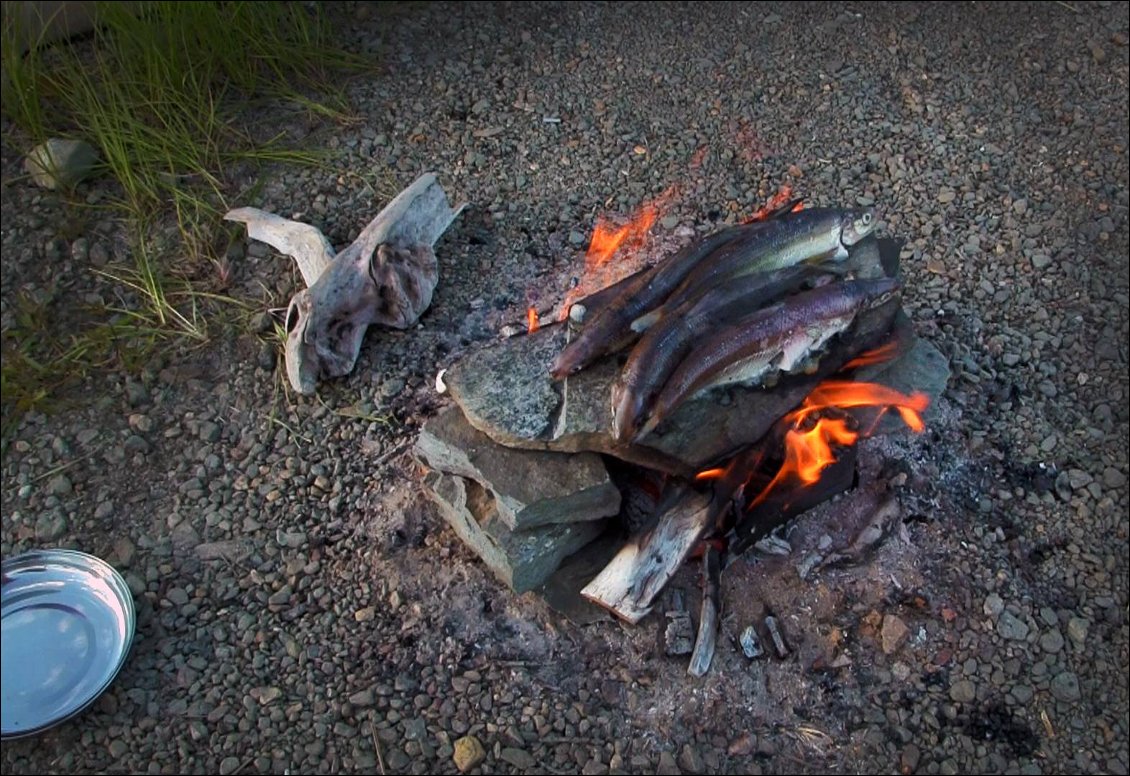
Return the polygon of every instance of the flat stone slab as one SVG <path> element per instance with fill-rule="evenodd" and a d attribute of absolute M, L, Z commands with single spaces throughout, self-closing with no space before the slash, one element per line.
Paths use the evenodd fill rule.
<path fill-rule="evenodd" d="M 684 403 L 652 433 L 636 444 L 622 444 L 612 437 L 612 390 L 628 352 L 608 356 L 560 382 L 549 377 L 549 365 L 570 339 L 569 323 L 552 323 L 530 334 L 515 336 L 493 343 L 460 360 L 446 372 L 445 383 L 471 425 L 503 446 L 563 452 L 591 451 L 607 454 L 635 464 L 681 476 L 689 476 L 724 459 L 759 439 L 779 418 L 796 407 L 820 381 L 841 368 L 849 358 L 884 341 L 899 310 L 897 301 L 860 316 L 848 334 L 823 358 L 814 374 L 786 376 L 770 389 L 735 387 Z M 849 261 L 851 271 L 862 278 L 898 274 L 899 241 L 867 239 L 854 249 Z"/>
<path fill-rule="evenodd" d="M 495 499 L 499 517 L 511 530 L 522 530 L 547 524 L 589 521 L 616 515 L 620 508 L 620 492 L 611 480 L 600 456 L 594 453 L 568 453 L 522 450 L 502 446 L 468 423 L 458 406 L 449 406 L 425 423 L 416 443 L 416 453 L 431 469 L 472 479 L 488 490 Z"/>
<path fill-rule="evenodd" d="M 518 594 L 543 586 L 567 557 L 596 539 L 606 527 L 606 520 L 564 524 L 552 524 L 517 532 L 510 529 L 501 518 L 495 497 L 473 480 L 432 470 L 424 477 L 425 492 L 436 504 L 441 514 L 461 539 L 474 551 L 499 579 Z"/>
<path fill-rule="evenodd" d="M 821 380 L 840 368 L 849 356 L 880 343 L 887 333 L 898 307 L 886 306 L 861 317 L 852 331 L 852 348 L 839 350 L 812 375 L 788 376 L 771 389 L 735 388 L 685 403 L 640 444 L 623 445 L 611 435 L 611 395 L 624 355 L 611 356 L 560 382 L 553 382 L 548 373 L 550 362 L 566 343 L 567 327 L 561 324 L 544 327 L 529 335 L 516 336 L 483 348 L 450 368 L 445 377 L 448 388 L 470 424 L 503 446 L 563 452 L 593 451 L 608 454 L 639 465 L 686 477 L 758 440 L 782 416 L 797 406 Z"/>

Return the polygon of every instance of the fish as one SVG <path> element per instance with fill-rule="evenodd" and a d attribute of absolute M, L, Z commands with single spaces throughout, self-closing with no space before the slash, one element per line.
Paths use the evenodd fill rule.
<path fill-rule="evenodd" d="M 671 294 L 669 303 L 676 306 L 703 293 L 705 289 L 731 282 L 750 273 L 770 271 L 800 263 L 834 265 L 844 262 L 850 255 L 850 249 L 873 231 L 877 222 L 872 209 L 813 208 L 789 214 L 776 220 L 770 229 L 742 235 L 705 257 Z M 630 327 L 641 333 L 654 323 L 657 314 L 653 311 L 634 320 Z"/>
<path fill-rule="evenodd" d="M 561 350 L 550 365 L 550 374 L 554 380 L 560 380 L 584 368 L 600 357 L 628 346 L 638 335 L 629 327 L 633 321 L 661 304 L 674 289 L 680 284 L 702 259 L 724 245 L 742 237 L 771 229 L 795 204 L 795 200 L 775 210 L 764 219 L 721 230 L 685 247 L 672 256 L 639 275 L 636 280 L 625 285 L 622 293 L 590 317 L 586 315 L 586 322 L 576 338 Z"/>
<path fill-rule="evenodd" d="M 757 311 L 722 329 L 684 357 L 661 389 L 633 441 L 644 438 L 685 401 L 727 385 L 756 385 L 773 376 L 804 369 L 832 337 L 846 330 L 860 311 L 879 307 L 901 292 L 901 282 L 893 277 L 871 280 L 850 280 L 827 284 L 795 295 Z"/>
<path fill-rule="evenodd" d="M 777 300 L 781 297 L 798 289 L 807 281 L 825 274 L 820 268 L 806 265 L 796 265 L 771 272 L 747 275 L 721 287 L 710 289 L 698 298 L 689 300 L 670 311 L 665 304 L 662 319 L 648 329 L 635 345 L 612 390 L 612 434 L 617 440 L 626 441 L 637 431 L 645 409 L 698 339 L 718 328 Z"/>

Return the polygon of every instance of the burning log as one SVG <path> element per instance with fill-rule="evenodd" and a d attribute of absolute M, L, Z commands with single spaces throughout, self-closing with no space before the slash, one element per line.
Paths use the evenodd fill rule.
<path fill-rule="evenodd" d="M 411 327 L 430 304 L 439 273 L 433 247 L 465 205 L 451 208 L 434 174 L 424 174 L 389 203 L 340 254 L 335 255 L 332 247 L 318 228 L 248 207 L 229 210 L 224 219 L 245 223 L 250 237 L 264 242 L 295 259 L 307 288 L 294 294 L 286 316 L 286 363 L 288 379 L 297 393 L 312 394 L 319 378 L 344 376 L 353 370 L 366 329 L 373 324 L 400 329 Z"/>

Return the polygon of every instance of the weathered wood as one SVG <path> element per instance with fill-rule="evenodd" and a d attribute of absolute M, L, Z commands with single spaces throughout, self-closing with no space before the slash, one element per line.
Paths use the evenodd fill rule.
<path fill-rule="evenodd" d="M 657 510 L 659 518 L 651 529 L 629 540 L 608 566 L 581 591 L 583 596 L 634 625 L 650 612 L 654 601 L 707 530 L 713 527 L 718 511 L 715 498 L 681 484 L 672 488 Z"/>
<path fill-rule="evenodd" d="M 224 215 L 225 220 L 244 223 L 250 238 L 267 244 L 294 259 L 307 287 L 312 286 L 331 264 L 335 255 L 334 249 L 322 232 L 314 226 L 284 218 L 274 214 L 251 207 L 232 209 Z"/>
<path fill-rule="evenodd" d="M 225 218 L 245 223 L 251 237 L 262 240 L 296 259 L 308 287 L 293 295 L 286 315 L 286 368 L 292 387 L 301 394 L 313 394 L 319 378 L 344 376 L 353 370 L 367 328 L 372 324 L 401 329 L 411 327 L 430 304 L 438 278 L 438 268 L 433 245 L 465 206 L 451 207 L 434 174 L 428 172 L 399 194 L 369 223 L 349 246 L 335 256 L 326 238 L 313 226 L 283 219 L 253 208 L 232 209 Z"/>
<path fill-rule="evenodd" d="M 700 678 L 708 671 L 715 652 L 721 606 L 720 591 L 720 576 L 721 572 L 720 553 L 714 545 L 708 543 L 703 554 L 702 571 L 702 580 L 703 590 L 698 631 L 694 649 L 688 667 L 688 673 Z"/>

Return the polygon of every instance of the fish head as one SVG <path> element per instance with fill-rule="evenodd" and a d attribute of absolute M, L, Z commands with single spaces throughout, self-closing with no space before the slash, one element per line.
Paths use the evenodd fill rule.
<path fill-rule="evenodd" d="M 878 220 L 875 211 L 869 207 L 864 209 L 852 209 L 844 211 L 841 217 L 841 232 L 840 239 L 843 246 L 848 249 L 858 243 L 870 234 L 875 228 Z"/>

